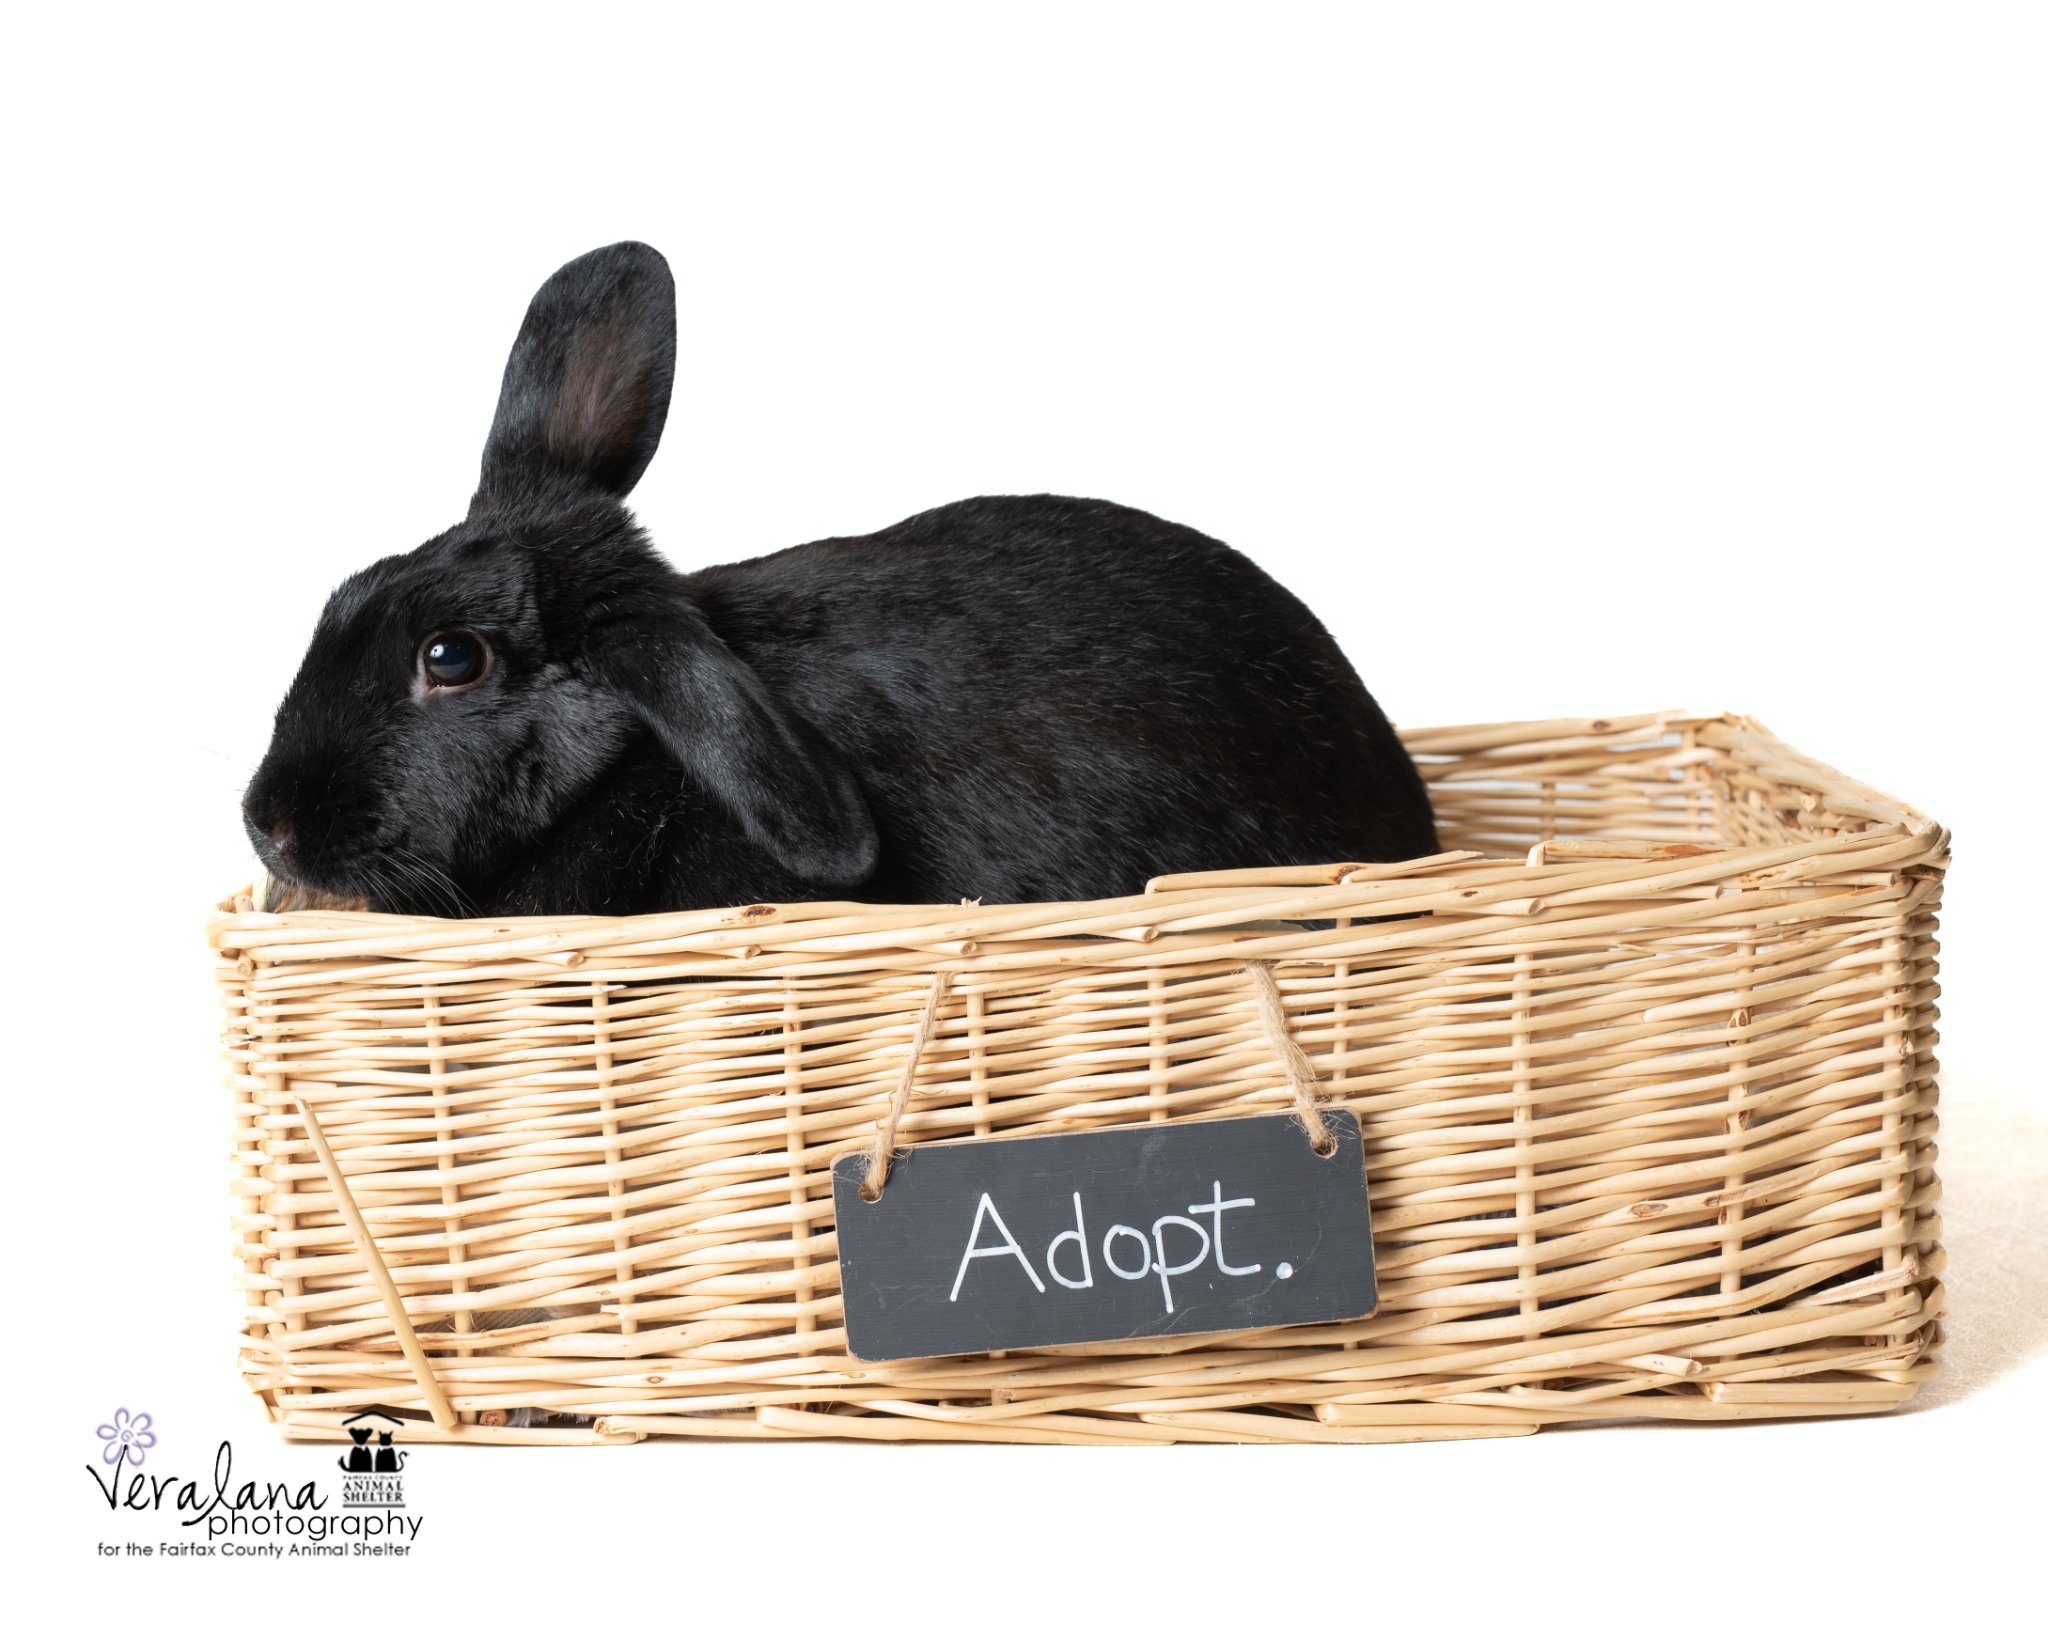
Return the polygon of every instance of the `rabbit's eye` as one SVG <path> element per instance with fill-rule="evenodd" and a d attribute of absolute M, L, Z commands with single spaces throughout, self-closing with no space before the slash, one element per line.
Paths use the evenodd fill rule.
<path fill-rule="evenodd" d="M 425 681 L 430 687 L 451 688 L 473 683 L 482 677 L 488 665 L 488 649 L 480 637 L 464 630 L 433 633 L 421 647 L 420 664 Z"/>

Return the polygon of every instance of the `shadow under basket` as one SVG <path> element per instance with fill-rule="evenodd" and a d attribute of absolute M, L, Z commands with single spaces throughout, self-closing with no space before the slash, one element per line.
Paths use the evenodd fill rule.
<path fill-rule="evenodd" d="M 1624 1418 L 1723 1420 L 1870 1412 L 1905 1401 L 1935 1369 L 1943 1304 L 1935 1175 L 1936 915 L 1949 837 L 1930 819 L 1795 752 L 1746 717 L 1659 715 L 1409 731 L 1448 851 L 1425 860 L 1179 875 L 1112 902 L 923 907 L 814 903 L 647 916 L 457 921 L 330 911 L 263 912 L 243 893 L 209 923 L 227 1015 L 244 1376 L 288 1435 L 327 1439 L 369 1405 L 414 1415 L 409 1441 L 620 1443 L 655 1436 L 1099 1443 L 1385 1441 L 1522 1434 L 1552 1423 Z M 1381 1304 L 1369 1320 L 879 1364 L 847 1353 L 835 1257 L 831 1162 L 869 1145 L 897 1102 L 896 1146 L 1286 1111 L 1304 1086 L 1293 1047 L 1307 1056 L 1314 1097 L 1357 1113 L 1370 1183 Z M 526 1408 L 572 1420 L 508 1426 Z"/>

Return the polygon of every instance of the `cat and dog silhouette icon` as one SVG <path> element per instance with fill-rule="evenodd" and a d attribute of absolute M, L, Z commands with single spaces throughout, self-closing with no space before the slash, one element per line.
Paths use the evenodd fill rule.
<path fill-rule="evenodd" d="M 410 1453 L 393 1448 L 393 1433 L 401 1424 L 376 1412 L 366 1412 L 347 1419 L 344 1424 L 353 1440 L 352 1448 L 337 1462 L 343 1471 L 352 1474 L 383 1473 L 398 1474 Z M 373 1432 L 378 1440 L 375 1447 L 371 1446 L 370 1439 Z"/>

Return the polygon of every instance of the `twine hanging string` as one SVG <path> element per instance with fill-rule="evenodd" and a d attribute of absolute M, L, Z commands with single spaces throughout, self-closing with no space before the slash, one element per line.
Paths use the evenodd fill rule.
<path fill-rule="evenodd" d="M 880 1198 L 900 1122 L 906 1112 L 922 1055 L 932 1036 L 950 988 L 950 974 L 941 972 L 934 974 L 931 987 L 910 1042 L 899 1084 L 892 1094 L 870 1145 L 868 1166 L 859 1191 L 863 1199 L 872 1202 Z"/>
<path fill-rule="evenodd" d="M 1317 1155 L 1326 1158 L 1335 1152 L 1336 1144 L 1323 1117 L 1318 1100 L 1318 1082 L 1310 1062 L 1290 1034 L 1283 1003 L 1268 962 L 1256 961 L 1247 963 L 1244 970 L 1251 983 L 1260 1022 L 1279 1059 L 1298 1116 Z"/>
<path fill-rule="evenodd" d="M 1284 1006 L 1267 962 L 1250 962 L 1243 967 L 1252 987 L 1259 1020 L 1278 1059 L 1295 1108 L 1316 1154 L 1326 1157 L 1335 1152 L 1336 1145 L 1320 1109 L 1317 1078 L 1311 1064 L 1289 1032 Z M 931 1040 L 950 988 L 950 974 L 935 973 L 906 1053 L 903 1070 L 870 1142 L 867 1167 L 859 1191 L 864 1201 L 878 1201 L 885 1186 L 900 1124 L 909 1104 L 924 1051 Z"/>

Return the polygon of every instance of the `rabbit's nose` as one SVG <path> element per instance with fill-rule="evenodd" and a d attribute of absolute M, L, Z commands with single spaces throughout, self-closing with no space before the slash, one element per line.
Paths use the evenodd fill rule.
<path fill-rule="evenodd" d="M 294 821 L 290 814 L 273 805 L 254 810 L 247 816 L 250 834 L 260 849 L 266 844 L 279 860 L 287 857 L 296 833 Z"/>
<path fill-rule="evenodd" d="M 243 816 L 247 834 L 259 852 L 270 850 L 281 856 L 294 840 L 296 832 L 292 804 L 266 771 L 260 773 L 244 796 Z"/>

